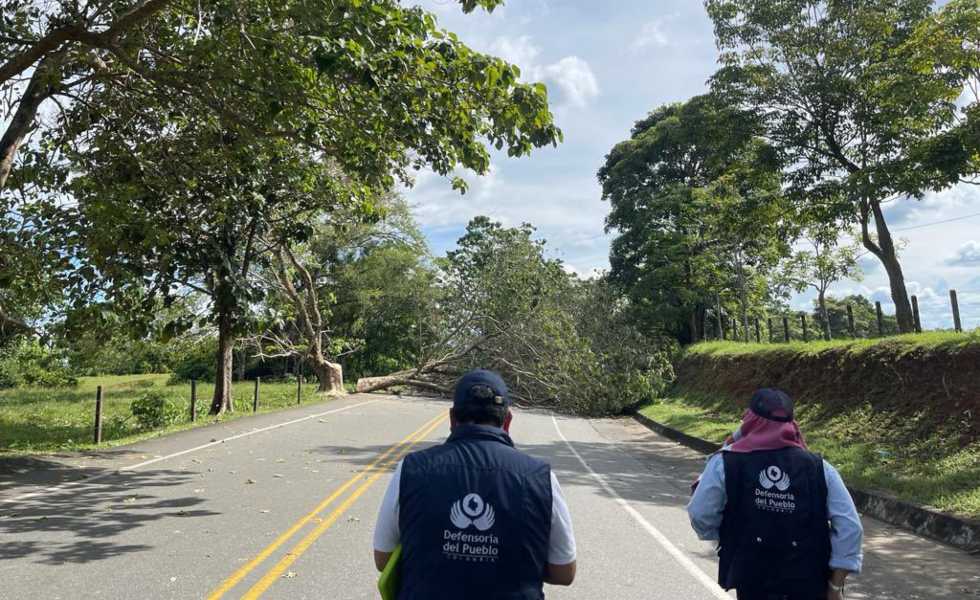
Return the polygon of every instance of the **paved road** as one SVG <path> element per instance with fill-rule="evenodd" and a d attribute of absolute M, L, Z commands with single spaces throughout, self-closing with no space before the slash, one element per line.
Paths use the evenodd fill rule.
<path fill-rule="evenodd" d="M 177 598 L 376 599 L 370 543 L 374 517 L 393 462 L 414 442 L 416 449 L 440 441 L 448 433 L 445 402 L 372 396 L 352 396 L 341 400 L 201 429 L 109 452 L 22 463 L 23 473 L 12 473 L 18 462 L 0 468 L 0 599 Z M 548 598 L 591 600 L 700 600 L 729 598 L 710 583 L 715 569 L 712 546 L 695 540 L 683 510 L 689 483 L 702 459 L 628 420 L 581 420 L 523 411 L 516 417 L 513 434 L 520 447 L 550 461 L 562 482 L 573 514 L 580 551 L 578 583 L 570 589 L 548 589 Z M 918 538 L 895 533 L 869 521 L 867 572 L 854 587 L 851 598 L 910 600 L 980 598 L 980 560 Z"/>

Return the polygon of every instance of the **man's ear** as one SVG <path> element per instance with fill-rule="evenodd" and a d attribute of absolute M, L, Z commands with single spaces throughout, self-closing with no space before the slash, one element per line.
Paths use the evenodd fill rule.
<path fill-rule="evenodd" d="M 451 429 L 456 427 L 457 423 L 455 413 L 453 408 L 449 408 L 449 415 L 450 425 Z"/>
<path fill-rule="evenodd" d="M 503 427 L 504 431 L 509 432 L 510 426 L 513 419 L 513 413 L 509 408 L 505 417 Z"/>

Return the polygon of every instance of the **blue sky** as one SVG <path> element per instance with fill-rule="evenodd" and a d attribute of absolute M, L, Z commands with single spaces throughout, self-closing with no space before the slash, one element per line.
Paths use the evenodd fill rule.
<path fill-rule="evenodd" d="M 419 4 L 437 15 L 441 26 L 455 32 L 471 47 L 505 58 L 521 67 L 525 80 L 542 81 L 548 86 L 554 112 L 566 139 L 557 149 L 542 149 L 520 160 L 494 154 L 492 173 L 483 177 L 463 173 L 472 188 L 464 197 L 453 191 L 446 180 L 423 171 L 406 195 L 436 254 L 452 248 L 471 217 L 484 214 L 510 225 L 531 222 L 547 240 L 552 253 L 580 275 L 608 268 L 609 237 L 603 231 L 608 205 L 602 201 L 596 174 L 611 146 L 628 137 L 632 124 L 660 104 L 685 100 L 706 90 L 706 80 L 715 71 L 717 55 L 710 23 L 699 0 L 619 0 L 604 2 L 581 0 L 512 0 L 491 14 L 480 11 L 464 16 L 455 0 L 422 0 Z M 980 187 L 962 186 L 918 200 L 898 200 L 888 209 L 890 221 L 907 244 L 902 259 L 910 292 L 919 295 L 924 324 L 931 328 L 951 323 L 947 290 L 957 288 L 966 326 L 980 328 Z M 883 302 L 887 312 L 891 308 L 886 275 L 874 259 L 861 261 L 865 274 L 861 282 L 840 282 L 833 291 L 839 294 L 857 292 Z M 794 306 L 810 307 L 812 294 L 795 297 Z"/>

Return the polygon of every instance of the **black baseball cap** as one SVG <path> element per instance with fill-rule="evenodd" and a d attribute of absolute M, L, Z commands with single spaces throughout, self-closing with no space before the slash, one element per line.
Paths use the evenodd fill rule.
<path fill-rule="evenodd" d="M 511 405 L 508 389 L 505 382 L 499 374 L 489 370 L 477 369 L 464 374 L 456 384 L 454 394 L 453 406 L 457 407 L 477 405 L 489 405 L 507 407 Z"/>
<path fill-rule="evenodd" d="M 757 415 L 766 419 L 779 422 L 790 422 L 794 420 L 794 405 L 793 401 L 787 393 L 781 390 L 772 388 L 765 388 L 757 391 L 753 396 L 750 405 L 750 410 Z"/>

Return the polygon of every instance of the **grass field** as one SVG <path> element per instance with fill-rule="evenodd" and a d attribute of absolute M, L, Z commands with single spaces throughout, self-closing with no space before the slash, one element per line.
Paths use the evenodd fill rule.
<path fill-rule="evenodd" d="M 839 417 L 827 419 L 822 415 L 818 421 L 815 411 L 800 406 L 799 418 L 810 447 L 838 468 L 848 483 L 860 488 L 888 493 L 904 500 L 973 518 L 980 518 L 980 442 L 964 446 L 952 439 L 945 439 L 939 434 L 923 437 L 912 442 L 889 439 L 888 429 L 882 429 L 880 417 L 869 410 L 848 413 Z M 726 411 L 720 408 L 724 403 L 717 399 L 691 395 L 675 395 L 642 408 L 641 412 L 656 421 L 697 437 L 720 442 L 738 426 L 741 415 L 736 411 Z"/>
<path fill-rule="evenodd" d="M 690 353 L 718 356 L 733 356 L 764 353 L 788 353 L 798 355 L 816 354 L 831 349 L 846 349 L 850 355 L 858 355 L 884 345 L 895 347 L 907 352 L 926 350 L 934 350 L 955 352 L 980 345 L 980 329 L 965 333 L 958 333 L 950 331 L 929 332 L 879 338 L 834 340 L 830 341 L 818 340 L 809 342 L 795 341 L 787 343 L 744 343 L 729 341 L 700 343 L 685 350 Z"/>
<path fill-rule="evenodd" d="M 198 419 L 195 424 L 189 423 L 190 383 L 167 386 L 168 374 L 148 375 L 110 376 L 81 378 L 77 388 L 59 389 L 16 389 L 0 390 L 0 452 L 26 453 L 89 449 L 94 447 L 93 438 L 94 411 L 97 385 L 103 386 L 103 446 L 119 445 L 168 432 L 207 424 L 215 421 L 207 416 L 214 384 L 197 385 Z M 188 408 L 186 420 L 163 429 L 149 431 L 141 430 L 130 412 L 130 403 L 150 389 L 162 389 L 179 401 L 185 402 Z M 263 413 L 296 405 L 296 383 L 262 383 L 260 391 L 259 411 Z M 236 411 L 221 418 L 226 420 L 250 414 L 254 385 L 251 381 L 236 383 L 233 392 Z M 314 384 L 305 384 L 303 388 L 303 403 L 321 401 Z"/>

